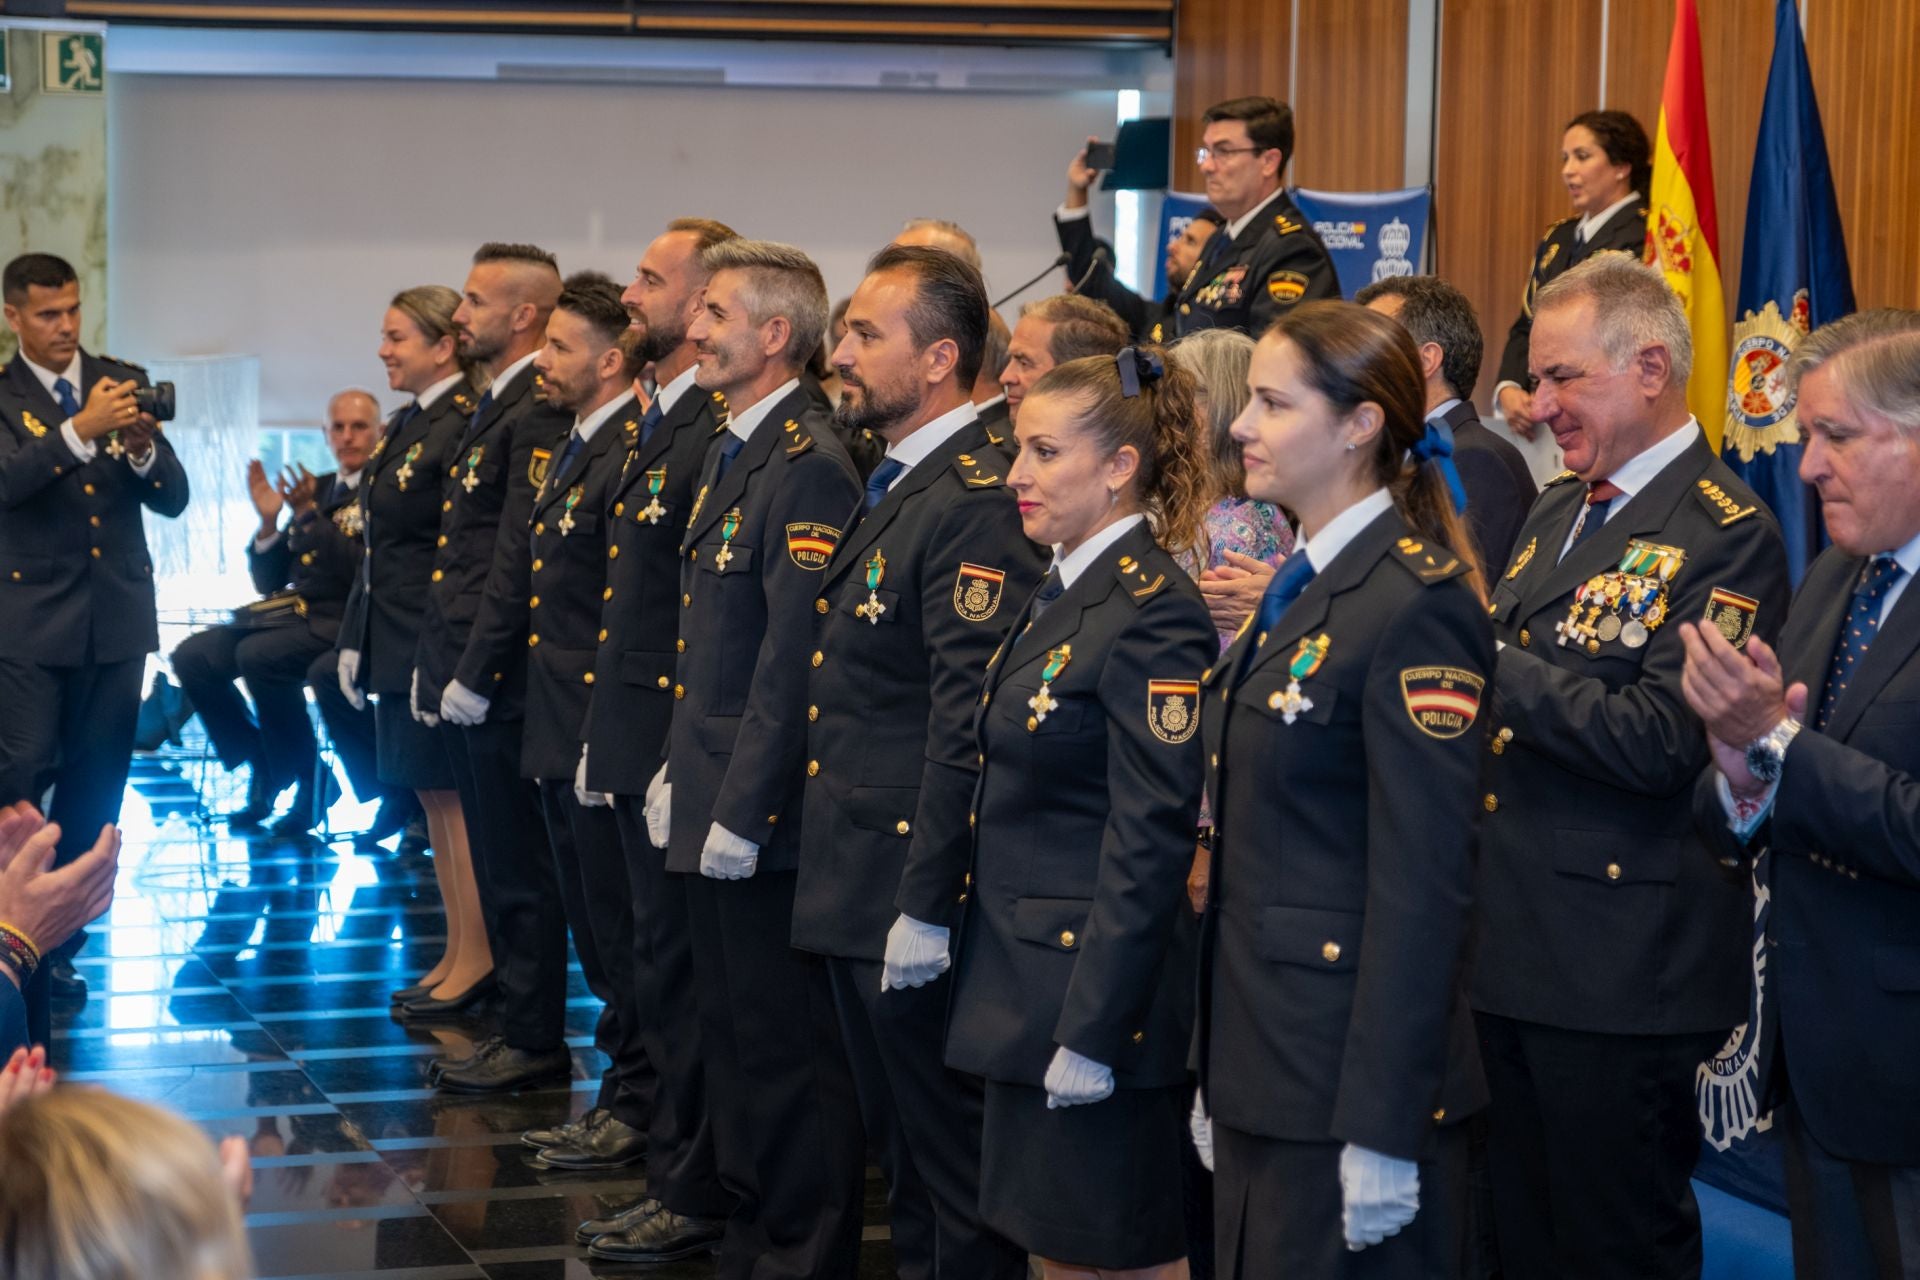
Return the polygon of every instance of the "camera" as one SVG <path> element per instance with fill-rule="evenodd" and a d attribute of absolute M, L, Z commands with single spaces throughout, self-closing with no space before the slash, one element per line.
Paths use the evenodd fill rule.
<path fill-rule="evenodd" d="M 160 381 L 148 387 L 138 388 L 134 391 L 135 403 L 140 412 L 151 415 L 156 421 L 172 421 L 176 413 L 175 385 L 169 381 Z"/>

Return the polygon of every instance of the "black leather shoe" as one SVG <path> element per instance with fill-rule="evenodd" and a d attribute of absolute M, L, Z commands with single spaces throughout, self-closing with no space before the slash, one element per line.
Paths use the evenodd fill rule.
<path fill-rule="evenodd" d="M 647 1147 L 646 1134 L 609 1115 L 603 1123 L 581 1135 L 576 1141 L 546 1148 L 530 1161 L 535 1167 L 574 1171 L 600 1171 L 626 1167 L 643 1160 Z"/>
<path fill-rule="evenodd" d="M 269 825 L 268 829 L 274 836 L 289 837 L 306 835 L 319 826 L 325 814 L 341 796 L 339 784 L 329 771 L 317 789 L 312 779 L 303 779 L 299 784 L 291 807 L 287 813 Z"/>
<path fill-rule="evenodd" d="M 54 1000 L 83 1001 L 87 998 L 88 988 L 84 979 L 80 977 L 70 960 L 54 959 L 47 962 L 49 967 L 48 978 L 50 998 Z"/>
<path fill-rule="evenodd" d="M 272 816 L 276 792 L 266 778 L 265 770 L 257 765 L 249 768 L 250 779 L 246 801 L 242 808 L 224 815 L 230 830 L 255 828 Z"/>
<path fill-rule="evenodd" d="M 430 837 L 424 814 L 417 814 L 407 825 L 403 836 L 397 850 L 397 857 L 421 857 L 431 848 Z"/>
<path fill-rule="evenodd" d="M 603 1108 L 595 1107 L 574 1120 L 549 1128 L 531 1129 L 523 1133 L 520 1140 L 523 1145 L 538 1150 L 577 1142 L 604 1121 L 611 1118 L 611 1113 Z"/>
<path fill-rule="evenodd" d="M 610 1216 L 590 1219 L 580 1223 L 575 1232 L 576 1242 L 583 1245 L 590 1244 L 597 1237 L 625 1232 L 664 1211 L 664 1206 L 656 1199 L 649 1196 Z"/>
<path fill-rule="evenodd" d="M 503 1037 L 489 1036 L 472 1045 L 472 1052 L 464 1056 L 443 1055 L 430 1060 L 428 1072 L 429 1084 L 437 1084 L 440 1076 L 445 1070 L 468 1067 L 477 1064 L 504 1046 Z"/>
<path fill-rule="evenodd" d="M 429 995 L 437 984 L 418 983 L 397 989 L 390 993 L 390 1004 L 403 1004 Z"/>
<path fill-rule="evenodd" d="M 589 1256 L 602 1260 L 628 1262 L 663 1262 L 713 1251 L 725 1235 L 724 1219 L 692 1218 L 664 1209 L 622 1232 L 596 1236 L 589 1245 Z"/>
<path fill-rule="evenodd" d="M 467 991 L 449 999 L 438 999 L 429 994 L 399 1004 L 395 1010 L 401 1021 L 410 1023 L 465 1016 L 469 1015 L 496 990 L 497 983 L 492 973 L 470 985 Z"/>
<path fill-rule="evenodd" d="M 572 1060 L 570 1051 L 563 1046 L 547 1052 L 535 1053 L 503 1045 L 480 1061 L 442 1070 L 436 1086 L 448 1092 L 468 1094 L 497 1093 L 564 1078 L 571 1074 Z"/>

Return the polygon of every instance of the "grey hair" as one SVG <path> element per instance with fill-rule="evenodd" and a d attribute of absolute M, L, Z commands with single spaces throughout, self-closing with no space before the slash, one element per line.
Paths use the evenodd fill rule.
<path fill-rule="evenodd" d="M 362 387 L 352 386 L 337 391 L 327 399 L 327 416 L 331 419 L 333 405 L 341 399 L 352 397 L 360 397 L 369 402 L 373 409 L 373 420 L 375 425 L 379 427 L 382 416 L 380 400 L 373 392 Z"/>
<path fill-rule="evenodd" d="M 812 259 L 798 248 L 774 242 L 739 238 L 713 244 L 701 253 L 701 266 L 709 276 L 731 269 L 744 275 L 741 295 L 749 321 L 757 327 L 777 316 L 787 319 L 791 333 L 783 357 L 796 367 L 804 367 L 822 342 L 828 325 L 829 299 L 821 272 Z"/>
<path fill-rule="evenodd" d="M 1256 342 L 1238 329 L 1199 329 L 1168 348 L 1170 359 L 1194 376 L 1203 406 L 1201 426 L 1205 429 L 1204 452 L 1212 468 L 1216 495 L 1245 496 L 1245 472 L 1240 445 L 1230 437 L 1230 428 L 1249 401 L 1248 374 Z"/>
<path fill-rule="evenodd" d="M 1534 314 L 1586 298 L 1593 302 L 1596 334 L 1614 372 L 1622 371 L 1645 347 L 1660 346 L 1667 351 L 1674 383 L 1683 389 L 1690 378 L 1694 359 L 1691 335 L 1684 307 L 1659 270 L 1623 253 L 1605 251 L 1572 268 L 1539 290 L 1534 301 Z"/>
<path fill-rule="evenodd" d="M 901 234 L 917 231 L 931 231 L 947 242 L 932 247 L 944 248 L 965 260 L 978 272 L 982 270 L 982 261 L 977 242 L 973 236 L 957 223 L 949 220 L 925 217 L 909 218 L 903 225 Z"/>
<path fill-rule="evenodd" d="M 1797 395 L 1801 381 L 1809 373 L 1832 362 L 1847 400 L 1856 408 L 1888 419 L 1905 433 L 1920 429 L 1920 311 L 1895 308 L 1882 308 L 1847 315 L 1817 329 L 1799 343 L 1786 369 L 1787 384 Z"/>

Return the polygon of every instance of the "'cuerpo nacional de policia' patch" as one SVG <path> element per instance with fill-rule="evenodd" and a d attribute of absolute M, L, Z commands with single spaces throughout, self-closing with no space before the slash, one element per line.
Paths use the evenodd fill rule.
<path fill-rule="evenodd" d="M 1309 283 L 1308 279 L 1304 274 L 1290 270 L 1276 271 L 1268 278 L 1267 287 L 1271 299 L 1282 304 L 1296 303 L 1304 295 Z"/>
<path fill-rule="evenodd" d="M 1155 736 L 1168 743 L 1177 744 L 1184 742 L 1192 736 L 1198 723 L 1199 682 L 1190 680 L 1150 680 L 1148 691 L 1148 724 Z"/>
<path fill-rule="evenodd" d="M 963 562 L 958 571 L 953 596 L 954 607 L 961 617 L 971 622 L 983 622 L 991 618 L 997 610 L 1002 596 L 1005 574 L 1000 570 Z"/>
<path fill-rule="evenodd" d="M 1477 717 L 1485 682 L 1483 677 L 1460 668 L 1435 666 L 1402 669 L 1400 680 L 1405 706 L 1414 725 L 1427 735 L 1439 739 L 1458 738 L 1470 728 Z"/>
<path fill-rule="evenodd" d="M 839 531 L 832 525 L 815 522 L 800 522 L 786 525 L 787 550 L 793 563 L 805 570 L 820 570 L 825 568 L 836 548 Z"/>
<path fill-rule="evenodd" d="M 1703 616 L 1703 623 L 1717 629 L 1734 648 L 1741 648 L 1751 635 L 1759 604 L 1757 600 L 1716 586 L 1712 591 Z"/>

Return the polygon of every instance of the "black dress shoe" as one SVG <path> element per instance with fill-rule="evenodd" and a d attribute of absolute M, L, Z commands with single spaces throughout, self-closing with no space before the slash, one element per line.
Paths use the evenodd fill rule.
<path fill-rule="evenodd" d="M 438 1079 L 438 1088 L 454 1093 L 477 1094 L 501 1092 L 564 1078 L 570 1075 L 572 1066 L 571 1052 L 564 1046 L 548 1051 L 536 1053 L 503 1045 L 480 1061 L 443 1070 Z"/>
<path fill-rule="evenodd" d="M 579 1172 L 618 1169 L 643 1160 L 647 1147 L 646 1134 L 610 1116 L 603 1122 L 573 1142 L 544 1148 L 531 1162 L 535 1167 Z"/>
<path fill-rule="evenodd" d="M 329 770 L 317 788 L 313 779 L 303 779 L 299 784 L 291 807 L 287 813 L 272 823 L 268 829 L 273 835 L 285 837 L 302 836 L 311 832 L 320 825 L 325 814 L 341 796 L 340 785 Z"/>
<path fill-rule="evenodd" d="M 423 812 L 414 816 L 407 824 L 396 854 L 401 857 L 421 857 L 431 848 L 430 835 Z"/>
<path fill-rule="evenodd" d="M 589 1243 L 589 1256 L 603 1260 L 629 1262 L 662 1262 L 712 1251 L 720 1243 L 725 1231 L 724 1219 L 688 1217 L 663 1209 L 624 1231 L 597 1236 Z"/>
<path fill-rule="evenodd" d="M 607 1119 L 611 1119 L 611 1113 L 603 1108 L 595 1107 L 574 1120 L 549 1128 L 531 1129 L 523 1133 L 520 1140 L 523 1145 L 538 1150 L 574 1143 Z"/>
<path fill-rule="evenodd" d="M 656 1199 L 649 1196 L 611 1216 L 589 1219 L 579 1224 L 575 1233 L 576 1242 L 583 1245 L 590 1244 L 596 1237 L 624 1232 L 664 1211 L 664 1206 Z"/>
<path fill-rule="evenodd" d="M 480 1062 L 504 1046 L 503 1037 L 489 1036 L 472 1045 L 472 1052 L 464 1056 L 443 1055 L 435 1058 L 429 1063 L 428 1078 L 430 1084 L 437 1084 L 440 1076 L 446 1070 L 471 1066 Z"/>
<path fill-rule="evenodd" d="M 390 1004 L 398 1005 L 429 995 L 437 984 L 418 983 L 397 989 L 390 993 Z"/>
<path fill-rule="evenodd" d="M 410 1023 L 468 1016 L 497 989 L 495 977 L 490 973 L 470 986 L 467 991 L 448 999 L 437 999 L 429 993 L 399 1004 L 394 1011 L 402 1021 Z"/>
<path fill-rule="evenodd" d="M 257 827 L 273 814 L 276 792 L 267 779 L 264 769 L 257 765 L 249 767 L 250 779 L 246 801 L 242 808 L 224 815 L 230 829 L 247 829 Z"/>
<path fill-rule="evenodd" d="M 87 998 L 88 990 L 85 980 L 79 976 L 71 961 L 63 959 L 48 960 L 48 983 L 50 996 L 52 1000 L 83 1001 Z"/>

